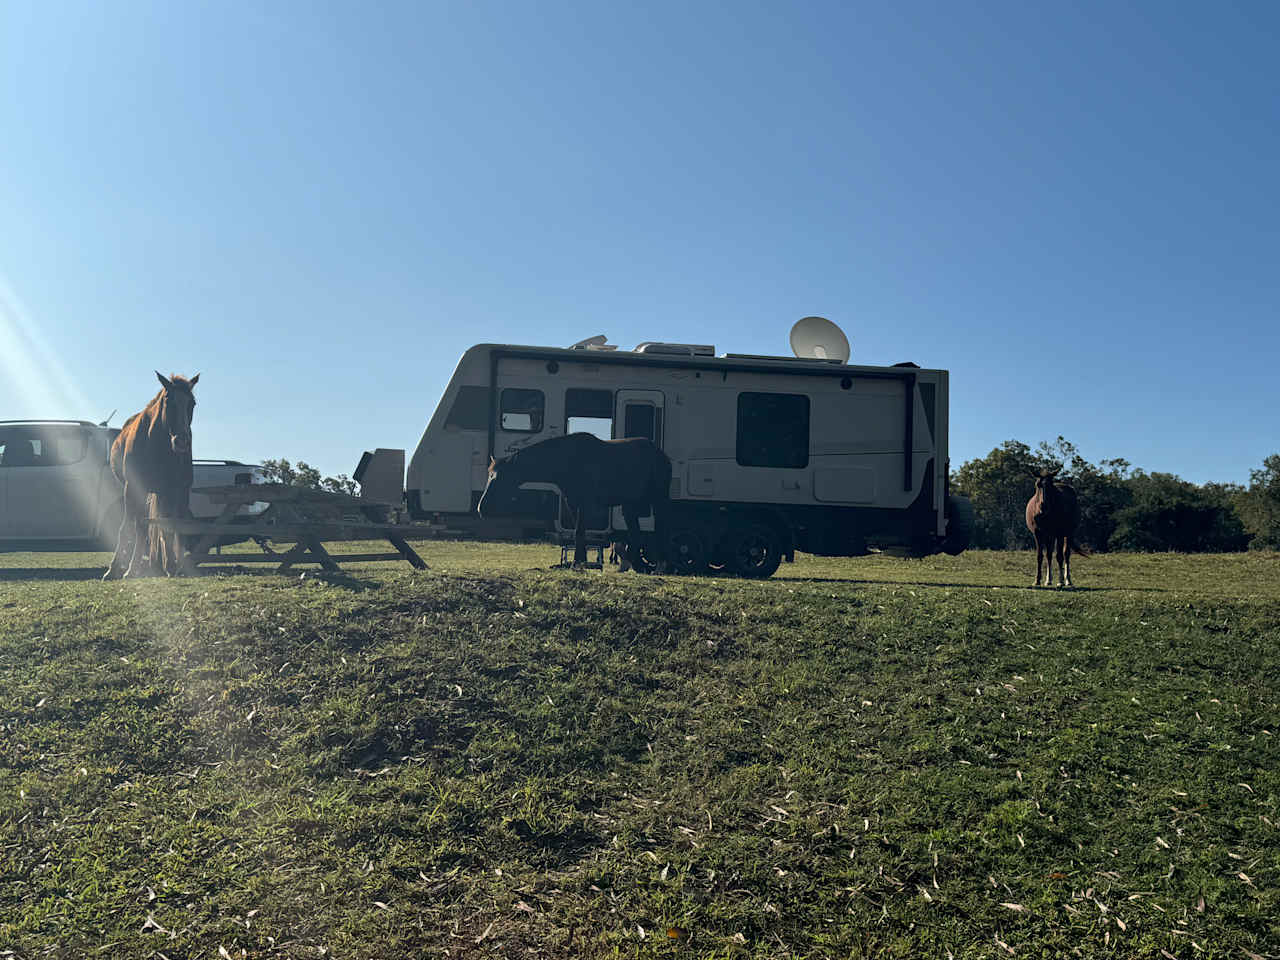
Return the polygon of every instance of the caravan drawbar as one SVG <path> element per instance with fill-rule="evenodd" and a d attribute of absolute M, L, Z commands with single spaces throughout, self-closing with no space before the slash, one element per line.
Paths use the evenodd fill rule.
<path fill-rule="evenodd" d="M 914 556 L 964 551 L 971 537 L 974 517 L 968 501 L 948 492 L 948 372 L 909 364 L 869 367 L 816 356 L 784 357 L 716 353 L 710 345 L 645 342 L 631 351 L 618 350 L 597 337 L 569 348 L 490 344 L 473 345 L 463 355 L 411 458 L 405 482 L 410 515 L 489 534 L 475 509 L 486 482 L 490 457 L 503 457 L 525 445 L 583 429 L 607 437 L 645 436 L 657 443 L 673 462 L 666 554 L 686 573 L 726 570 L 747 576 L 768 576 L 797 550 L 825 556 L 857 556 L 876 550 Z M 534 484 L 521 490 L 520 516 L 506 534 L 572 530 L 573 522 L 555 489 Z M 626 528 L 619 509 L 590 519 L 589 527 L 601 540 Z"/>

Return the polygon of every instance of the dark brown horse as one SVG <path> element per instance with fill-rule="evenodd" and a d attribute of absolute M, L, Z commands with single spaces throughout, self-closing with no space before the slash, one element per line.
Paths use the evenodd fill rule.
<path fill-rule="evenodd" d="M 491 461 L 487 485 L 476 510 L 484 517 L 511 512 L 519 486 L 526 483 L 548 483 L 556 486 L 576 516 L 574 566 L 586 564 L 585 524 L 589 509 L 621 506 L 627 527 L 627 538 L 633 566 L 639 541 L 639 518 L 650 505 L 654 515 L 655 562 L 660 561 L 672 468 L 669 458 L 651 441 L 641 437 L 605 441 L 589 433 L 576 433 L 535 443 L 504 458 Z"/>
<path fill-rule="evenodd" d="M 114 556 L 104 579 L 139 576 L 151 565 L 158 562 L 169 576 L 177 573 L 182 560 L 179 535 L 148 531 L 150 517 L 190 518 L 189 498 L 192 481 L 191 425 L 195 404 L 193 389 L 200 375 L 188 379 L 175 375 L 168 379 L 155 372 L 163 388 L 142 411 L 128 418 L 112 446 L 110 456 L 111 470 L 124 487 L 124 514 Z"/>
<path fill-rule="evenodd" d="M 1043 586 L 1052 586 L 1053 555 L 1056 550 L 1059 572 L 1059 586 L 1071 587 L 1070 556 L 1073 551 L 1082 556 L 1090 556 L 1075 540 L 1075 530 L 1079 516 L 1077 496 L 1073 487 L 1055 480 L 1058 469 L 1029 474 L 1036 480 L 1036 491 L 1026 505 L 1026 525 L 1035 538 L 1037 547 L 1037 572 L 1035 585 L 1040 587 L 1042 558 L 1044 563 Z"/>

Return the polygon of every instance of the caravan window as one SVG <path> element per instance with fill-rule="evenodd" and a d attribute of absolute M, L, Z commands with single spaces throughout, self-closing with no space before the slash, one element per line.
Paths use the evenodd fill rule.
<path fill-rule="evenodd" d="M 487 426 L 489 411 L 489 393 L 487 388 L 482 386 L 461 386 L 444 425 L 469 430 L 484 430 Z"/>
<path fill-rule="evenodd" d="M 501 392 L 501 426 L 504 431 L 537 433 L 543 430 L 545 402 L 542 391 L 529 389 L 507 388 Z"/>
<path fill-rule="evenodd" d="M 606 440 L 612 438 L 613 416 L 613 395 L 611 391 L 605 390 L 577 388 L 570 388 L 565 391 L 565 433 L 587 432 Z"/>
<path fill-rule="evenodd" d="M 808 466 L 810 417 L 809 398 L 804 395 L 754 393 L 740 393 L 738 399 L 738 410 L 736 458 L 739 465 L 765 467 L 802 468 Z"/>

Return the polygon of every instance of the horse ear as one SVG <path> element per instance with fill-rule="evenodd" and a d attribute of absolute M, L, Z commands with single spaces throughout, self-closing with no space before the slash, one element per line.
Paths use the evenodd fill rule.
<path fill-rule="evenodd" d="M 196 375 L 189 380 L 189 385 L 194 388 L 199 379 L 200 375 L 198 372 Z"/>
<path fill-rule="evenodd" d="M 171 381 L 167 379 L 157 371 L 155 371 L 158 379 L 162 385 L 166 390 L 170 389 L 172 385 Z"/>
<path fill-rule="evenodd" d="M 1041 476 L 1039 472 L 1028 467 L 1027 472 L 1032 479 L 1039 480 Z"/>

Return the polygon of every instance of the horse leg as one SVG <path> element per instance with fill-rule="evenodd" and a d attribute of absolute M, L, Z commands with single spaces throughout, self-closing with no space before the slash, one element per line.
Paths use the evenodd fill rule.
<path fill-rule="evenodd" d="M 640 509 L 639 504 L 633 501 L 626 501 L 621 506 L 627 529 L 627 536 L 624 546 L 626 565 L 620 569 L 632 569 L 641 570 L 638 564 L 639 534 L 639 523 Z"/>
<path fill-rule="evenodd" d="M 152 569 L 151 554 L 151 540 L 148 520 L 149 508 L 145 501 L 133 514 L 133 547 L 128 567 L 124 574 L 126 579 L 150 575 Z"/>
<path fill-rule="evenodd" d="M 1066 537 L 1061 535 L 1054 538 L 1058 567 L 1058 586 L 1063 588 L 1066 584 L 1066 579 L 1064 557 L 1064 547 L 1066 543 Z"/>
<path fill-rule="evenodd" d="M 1065 586 L 1069 588 L 1073 586 L 1070 570 L 1070 566 L 1071 548 L 1072 544 L 1070 536 L 1064 536 L 1063 541 L 1063 556 L 1065 560 L 1065 566 L 1064 570 L 1065 580 Z M 1062 564 L 1063 560 L 1060 560 L 1060 567 Z"/>
<path fill-rule="evenodd" d="M 149 575 L 149 527 L 147 519 L 150 506 L 148 493 L 135 483 L 131 484 L 126 483 L 127 491 L 125 501 L 125 522 L 128 526 L 129 546 L 121 556 L 121 564 L 124 568 L 123 577 L 132 578 Z"/>
<path fill-rule="evenodd" d="M 132 557 L 134 543 L 131 534 L 136 533 L 134 514 L 131 504 L 131 495 L 126 483 L 123 498 L 122 520 L 118 532 L 115 550 L 108 569 L 103 578 L 105 580 L 117 579 L 122 575 Z"/>
<path fill-rule="evenodd" d="M 1041 586 L 1042 576 L 1042 559 L 1044 546 L 1042 536 L 1038 533 L 1035 534 L 1037 568 L 1034 586 L 1038 587 Z"/>
<path fill-rule="evenodd" d="M 586 502 L 580 502 L 576 508 L 575 547 L 573 567 L 580 570 L 587 564 L 586 537 L 587 506 Z"/>
<path fill-rule="evenodd" d="M 163 528 L 155 524 L 149 524 L 149 553 L 153 569 L 158 573 L 162 572 L 170 576 L 168 550 L 168 535 Z M 162 495 L 158 490 L 149 503 L 149 520 L 167 519 L 169 515 L 167 495 Z"/>
<path fill-rule="evenodd" d="M 180 534 L 176 530 L 170 531 L 161 530 L 159 534 L 160 552 L 164 571 L 167 576 L 174 577 L 181 574 L 182 558 Z M 170 519 L 186 519 L 185 514 L 189 513 L 188 498 L 184 498 L 181 487 L 167 491 L 163 498 L 157 496 L 157 515 Z"/>

